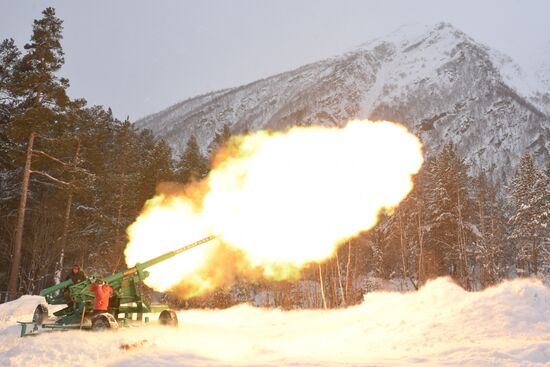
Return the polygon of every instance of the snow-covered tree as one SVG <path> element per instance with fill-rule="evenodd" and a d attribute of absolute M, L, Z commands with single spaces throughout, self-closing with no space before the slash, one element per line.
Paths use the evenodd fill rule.
<path fill-rule="evenodd" d="M 392 241 L 392 246 L 397 249 L 400 256 L 398 261 L 401 275 L 403 279 L 409 280 L 416 287 L 425 282 L 429 277 L 439 275 L 437 274 L 429 274 L 430 270 L 427 268 L 425 247 L 426 217 L 426 213 L 424 193 L 425 189 L 425 172 L 423 168 L 420 173 L 414 178 L 414 183 L 413 190 L 400 204 L 389 219 L 389 236 Z"/>
<path fill-rule="evenodd" d="M 548 205 L 547 200 L 550 190 L 550 181 L 544 173 L 535 167 L 531 155 L 526 153 L 521 158 L 516 175 L 512 182 L 512 196 L 514 204 L 514 210 L 510 222 L 512 229 L 510 237 L 516 243 L 518 254 L 518 272 L 527 275 L 535 275 L 542 272 L 547 273 L 550 269 L 550 249 L 547 242 L 548 228 Z"/>
<path fill-rule="evenodd" d="M 475 210 L 474 214 L 475 218 L 475 241 L 473 245 L 474 249 L 476 267 L 479 271 L 478 275 L 480 286 L 485 287 L 494 284 L 500 281 L 506 274 L 511 258 L 513 254 L 506 238 L 504 222 L 504 213 L 497 196 L 497 190 L 488 180 L 486 174 L 482 171 L 474 180 L 474 202 Z"/>
<path fill-rule="evenodd" d="M 427 246 L 436 255 L 440 268 L 441 274 L 449 274 L 459 281 L 466 288 L 471 288 L 471 265 L 472 221 L 473 205 L 468 190 L 469 185 L 468 166 L 458 155 L 453 144 L 446 144 L 438 155 L 428 165 L 428 178 L 427 209 L 429 213 L 429 227 Z"/>

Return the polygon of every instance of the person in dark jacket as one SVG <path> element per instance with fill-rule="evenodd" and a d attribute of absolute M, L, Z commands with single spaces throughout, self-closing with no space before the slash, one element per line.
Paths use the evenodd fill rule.
<path fill-rule="evenodd" d="M 71 271 L 63 281 L 72 280 L 73 284 L 76 284 L 86 280 L 87 278 L 85 274 L 80 268 L 79 264 L 74 264 Z M 69 288 L 67 288 L 69 287 L 65 288 L 63 294 L 69 308 L 72 308 L 74 304 Z"/>
<path fill-rule="evenodd" d="M 86 280 L 87 278 L 85 274 L 80 268 L 79 264 L 74 264 L 71 271 L 64 280 L 66 281 L 70 279 L 73 281 L 73 284 L 76 284 Z"/>

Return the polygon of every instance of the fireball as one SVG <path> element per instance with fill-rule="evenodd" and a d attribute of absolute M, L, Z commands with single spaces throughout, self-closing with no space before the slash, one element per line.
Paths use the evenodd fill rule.
<path fill-rule="evenodd" d="M 354 120 L 339 128 L 311 127 L 296 127 L 284 132 L 260 132 L 243 137 L 235 137 L 215 156 L 214 166 L 205 181 L 193 183 L 182 192 L 162 194 L 148 201 L 142 214 L 128 229 L 130 239 L 125 254 L 129 265 L 177 248 L 211 234 L 217 235 L 220 242 L 194 249 L 152 269 L 147 284 L 162 291 L 178 284 L 185 296 L 196 295 L 229 282 L 236 276 L 282 279 L 296 277 L 302 267 L 310 263 L 321 262 L 332 256 L 340 243 L 375 226 L 380 211 L 393 209 L 412 189 L 411 176 L 418 172 L 423 162 L 421 144 L 404 126 L 395 123 Z M 226 275 L 220 274 L 220 266 L 227 271 Z"/>

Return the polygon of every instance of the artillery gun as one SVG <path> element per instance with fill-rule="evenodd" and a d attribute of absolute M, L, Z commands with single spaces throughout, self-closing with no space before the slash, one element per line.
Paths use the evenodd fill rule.
<path fill-rule="evenodd" d="M 21 336 L 35 334 L 41 329 L 57 329 L 61 330 L 80 329 L 90 329 L 94 330 L 118 328 L 120 322 L 126 327 L 135 315 L 136 321 L 142 321 L 145 314 L 160 312 L 159 319 L 160 324 L 164 325 L 177 326 L 178 322 L 176 313 L 164 304 L 151 304 L 145 299 L 141 290 L 141 282 L 150 274 L 145 269 L 214 239 L 216 236 L 209 236 L 181 248 L 164 254 L 142 263 L 138 263 L 132 268 L 105 277 L 104 281 L 113 288 L 113 294 L 109 301 L 108 312 L 103 313 L 93 316 L 93 307 L 94 293 L 89 290 L 90 286 L 96 279 L 96 274 L 84 281 L 74 284 L 70 279 L 40 291 L 40 295 L 44 296 L 48 305 L 59 305 L 66 304 L 66 299 L 62 291 L 67 288 L 74 303 L 72 307 L 68 306 L 53 313 L 53 317 L 49 317 L 47 304 L 41 304 L 36 307 L 32 322 L 21 322 Z M 147 315 L 143 321 L 150 322 Z"/>

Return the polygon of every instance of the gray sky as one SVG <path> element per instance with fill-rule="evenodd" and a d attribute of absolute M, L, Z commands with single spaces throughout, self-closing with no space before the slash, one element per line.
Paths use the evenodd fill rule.
<path fill-rule="evenodd" d="M 517 61 L 528 66 L 529 55 L 550 41 L 550 0 L 410 1 L 385 0 L 371 1 L 343 0 L 337 1 L 291 0 L 175 1 L 106 0 L 76 1 L 0 0 L 0 39 L 13 37 L 21 48 L 30 38 L 33 19 L 38 18 L 45 7 L 53 6 L 64 23 L 64 47 L 66 63 L 61 74 L 71 80 L 70 96 L 86 98 L 90 104 L 111 106 L 116 116 L 124 118 L 129 114 L 132 120 L 158 111 L 186 98 L 214 90 L 240 85 L 348 50 L 370 39 L 389 33 L 403 24 L 449 22 L 477 40 L 512 56 Z"/>

